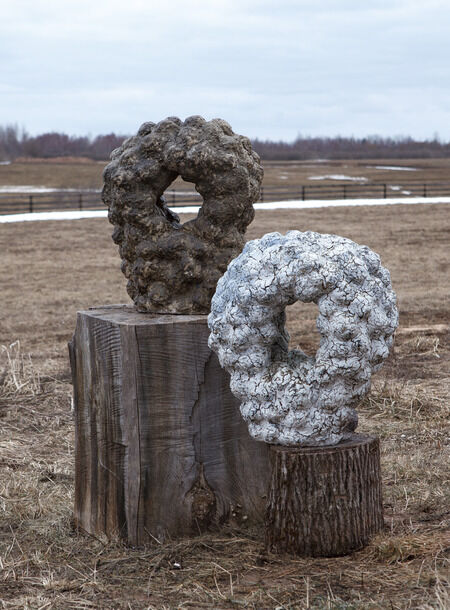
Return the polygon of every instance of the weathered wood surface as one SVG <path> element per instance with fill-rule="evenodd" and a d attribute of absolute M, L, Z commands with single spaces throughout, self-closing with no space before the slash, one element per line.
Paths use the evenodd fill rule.
<path fill-rule="evenodd" d="M 266 547 L 269 551 L 281 553 L 286 552 L 302 556 L 335 556 L 347 554 L 366 545 L 370 538 L 382 529 L 383 523 L 379 442 L 377 438 L 355 435 L 352 439 L 334 446 L 296 448 L 271 445 L 270 452 L 272 475 L 269 490 L 265 525 Z"/>
<path fill-rule="evenodd" d="M 270 470 L 267 446 L 251 439 L 239 412 L 239 404 L 230 392 L 228 374 L 222 370 L 216 357 L 207 347 L 208 331 L 206 316 L 142 314 L 127 306 L 115 306 L 79 312 L 75 334 L 69 346 L 74 388 L 76 446 L 75 455 L 75 521 L 78 527 L 96 536 L 119 537 L 136 546 L 152 540 L 194 534 L 229 520 L 244 520 L 250 523 L 263 521 Z"/>

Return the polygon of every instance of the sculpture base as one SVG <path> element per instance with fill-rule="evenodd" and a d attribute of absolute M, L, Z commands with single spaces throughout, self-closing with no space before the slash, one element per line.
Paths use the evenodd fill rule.
<path fill-rule="evenodd" d="M 272 466 L 272 476 L 269 489 L 265 526 L 266 550 L 277 553 L 286 552 L 301 556 L 337 556 L 347 554 L 366 545 L 370 538 L 382 529 L 383 525 L 379 439 L 355 434 L 351 439 L 334 446 L 296 448 L 273 445 L 269 447 Z"/>
<path fill-rule="evenodd" d="M 228 374 L 222 370 L 214 353 L 209 350 L 207 342 L 209 334 L 206 316 L 141 314 L 127 306 L 114 306 L 79 312 L 74 337 L 69 346 L 74 386 L 75 420 L 75 524 L 92 535 L 109 538 L 118 537 L 133 545 L 198 533 L 227 521 L 262 524 L 270 469 L 267 445 L 251 439 L 239 411 L 239 403 L 230 392 Z"/>

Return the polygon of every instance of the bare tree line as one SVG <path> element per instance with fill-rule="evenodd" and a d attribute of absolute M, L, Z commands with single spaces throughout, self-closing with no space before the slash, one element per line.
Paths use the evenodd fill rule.
<path fill-rule="evenodd" d="M 97 160 L 103 160 L 108 159 L 111 151 L 120 146 L 127 136 L 114 134 L 100 135 L 93 138 L 85 136 L 72 136 L 62 133 L 54 132 L 46 133 L 35 136 L 31 136 L 14 125 L 8 125 L 0 128 L 0 161 L 13 160 L 19 157 L 45 158 L 60 157 L 85 157 Z"/>
<path fill-rule="evenodd" d="M 344 137 L 316 137 L 300 136 L 293 142 L 289 142 L 254 139 L 251 143 L 262 159 L 285 161 L 289 160 L 328 159 L 365 159 L 388 158 L 437 158 L 450 157 L 450 142 L 441 142 L 437 137 L 429 140 L 415 140 L 409 137 L 387 138 L 389 137 L 371 136 L 362 138 Z M 11 161 L 20 157 L 42 158 L 63 157 L 85 157 L 97 160 L 108 160 L 111 151 L 121 145 L 127 136 L 113 133 L 93 137 L 83 136 L 70 136 L 64 133 L 52 132 L 31 136 L 13 124 L 0 127 L 0 161 Z"/>
<path fill-rule="evenodd" d="M 292 160 L 325 159 L 366 159 L 399 158 L 444 158 L 450 156 L 450 142 L 443 143 L 436 138 L 429 140 L 415 140 L 409 137 L 387 138 L 389 137 L 371 136 L 362 138 L 344 137 L 305 137 L 299 136 L 294 142 L 288 143 L 280 141 L 276 142 L 267 140 L 263 141 L 257 139 L 251 143 L 262 159 L 283 161 Z"/>

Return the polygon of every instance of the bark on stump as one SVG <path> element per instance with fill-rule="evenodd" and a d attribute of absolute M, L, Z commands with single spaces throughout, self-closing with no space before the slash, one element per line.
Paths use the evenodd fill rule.
<path fill-rule="evenodd" d="M 383 525 L 379 439 L 355 434 L 352 439 L 330 447 L 312 447 L 296 448 L 271 445 L 270 450 L 272 472 L 266 512 L 265 531 L 266 550 L 278 553 L 286 552 L 301 556 L 337 556 L 347 554 L 366 545 L 370 538 L 382 529 Z"/>
<path fill-rule="evenodd" d="M 141 314 L 126 305 L 79 312 L 75 334 L 69 346 L 74 388 L 75 422 L 75 524 L 94 536 L 111 538 L 118 536 L 134 546 L 154 540 L 194 534 L 229 520 L 263 523 L 270 468 L 267 446 L 251 439 L 239 411 L 239 403 L 230 392 L 228 374 L 222 370 L 214 353 L 209 350 L 207 343 L 209 332 L 205 316 Z"/>

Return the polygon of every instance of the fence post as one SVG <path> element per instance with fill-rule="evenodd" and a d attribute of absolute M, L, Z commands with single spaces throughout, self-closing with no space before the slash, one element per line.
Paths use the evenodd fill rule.
<path fill-rule="evenodd" d="M 423 197 L 427 197 L 427 186 L 425 183 L 423 186 Z"/>
<path fill-rule="evenodd" d="M 347 194 L 346 187 L 347 185 L 344 184 L 343 187 L 343 199 L 346 199 L 347 198 Z"/>
<path fill-rule="evenodd" d="M 33 211 L 33 197 L 31 194 L 29 197 L 29 212 L 32 213 Z"/>
<path fill-rule="evenodd" d="M 302 189 L 302 199 L 304 202 L 306 193 L 306 188 L 303 184 Z"/>
<path fill-rule="evenodd" d="M 172 206 L 175 206 L 176 200 L 176 196 L 175 191 L 176 190 L 172 189 Z"/>
<path fill-rule="evenodd" d="M 78 202 L 79 206 L 79 210 L 82 210 L 82 195 L 80 192 Z"/>
<path fill-rule="evenodd" d="M 264 188 L 265 187 L 261 186 L 260 193 L 260 201 L 263 202 L 264 202 Z"/>
<path fill-rule="evenodd" d="M 387 197 L 387 186 L 385 183 L 383 186 L 383 195 L 386 200 Z"/>

